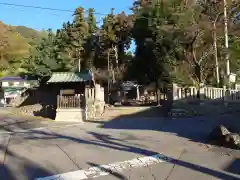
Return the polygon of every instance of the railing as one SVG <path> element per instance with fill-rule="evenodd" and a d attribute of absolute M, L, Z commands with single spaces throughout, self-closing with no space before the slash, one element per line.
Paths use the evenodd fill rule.
<path fill-rule="evenodd" d="M 223 88 L 205 87 L 201 88 L 200 89 L 200 99 L 203 100 L 217 100 L 234 101 L 240 101 L 240 90 L 235 90 Z M 185 88 L 181 87 L 176 87 L 175 91 L 174 100 L 198 100 L 199 98 L 197 95 L 197 88 L 193 87 L 189 87 Z"/>
<path fill-rule="evenodd" d="M 217 99 L 222 99 L 223 101 L 224 95 L 224 90 L 225 89 L 221 88 L 205 87 L 200 89 L 200 95 L 202 100 Z M 183 98 L 192 99 L 197 99 L 198 97 L 198 93 L 197 88 L 193 87 L 184 88 L 178 87 L 177 90 L 177 99 L 185 99 Z"/>
<path fill-rule="evenodd" d="M 177 100 L 182 99 L 188 98 L 189 99 L 193 99 L 197 98 L 197 89 L 194 87 L 183 88 L 181 87 L 177 87 L 177 94 L 175 99 Z"/>
<path fill-rule="evenodd" d="M 58 95 L 57 100 L 57 108 L 62 109 L 80 108 L 82 107 L 84 101 L 83 100 L 84 97 L 81 95 L 68 96 L 64 96 Z"/>
<path fill-rule="evenodd" d="M 240 91 L 238 90 L 229 90 L 228 94 L 227 95 L 227 100 L 230 101 L 240 101 Z"/>

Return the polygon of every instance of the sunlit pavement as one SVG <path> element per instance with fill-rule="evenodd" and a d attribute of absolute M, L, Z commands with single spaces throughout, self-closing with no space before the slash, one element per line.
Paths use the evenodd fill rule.
<path fill-rule="evenodd" d="M 201 142 L 211 130 L 218 121 L 231 120 L 232 116 L 223 116 L 209 120 L 201 117 L 185 120 L 170 120 L 138 118 L 126 119 L 117 119 L 101 124 L 88 123 L 57 126 L 45 126 L 37 129 L 31 128 L 21 131 L 21 127 L 12 127 L 9 133 L 7 128 L 0 134 L 1 148 L 0 161 L 1 159 L 0 179 L 28 180 L 52 176 L 56 178 L 67 180 L 78 179 L 94 179 L 98 180 L 119 179 L 143 180 L 154 179 L 158 180 L 165 179 L 171 180 L 202 179 L 240 179 L 240 152 L 237 150 L 233 150 L 206 145 Z M 151 157 L 156 154 L 160 154 L 159 162 L 141 164 L 141 160 L 137 165 L 127 163 L 124 168 L 119 168 L 115 166 L 121 162 L 130 162 L 135 159 L 141 159 L 144 157 Z M 100 168 L 100 172 L 95 172 L 89 173 L 89 169 L 94 167 L 110 167 L 105 169 Z"/>

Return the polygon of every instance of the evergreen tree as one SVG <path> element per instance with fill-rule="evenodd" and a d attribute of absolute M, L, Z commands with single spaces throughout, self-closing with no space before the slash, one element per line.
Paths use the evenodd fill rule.
<path fill-rule="evenodd" d="M 75 65 L 76 69 L 81 70 L 81 64 L 83 60 L 82 57 L 83 57 L 84 49 L 84 44 L 88 35 L 88 25 L 85 19 L 84 12 L 84 8 L 80 7 L 76 9 L 73 15 L 74 15 L 74 18 L 71 30 L 71 39 L 70 44 L 71 42 L 72 57 L 75 61 Z"/>
<path fill-rule="evenodd" d="M 84 67 L 87 69 L 92 69 L 94 65 L 94 61 L 96 52 L 96 39 L 95 39 L 97 35 L 96 33 L 98 28 L 97 27 L 96 18 L 94 14 L 94 9 L 92 8 L 91 7 L 88 11 L 87 23 L 88 25 L 88 32 L 86 40 L 84 46 L 84 52 L 85 50 L 84 57 Z"/>

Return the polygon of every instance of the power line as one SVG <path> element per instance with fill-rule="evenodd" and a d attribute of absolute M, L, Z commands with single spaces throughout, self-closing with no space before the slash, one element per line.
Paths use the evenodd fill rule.
<path fill-rule="evenodd" d="M 55 8 L 43 7 L 39 6 L 25 5 L 20 4 L 8 3 L 0 2 L 0 5 L 2 5 L 16 7 L 28 8 L 37 9 L 46 10 L 53 11 L 68 12 L 74 13 L 76 11 L 72 10 L 62 9 Z M 102 13 L 94 12 L 94 14 L 99 15 L 103 15 L 105 16 L 109 14 L 106 14 Z"/>
<path fill-rule="evenodd" d="M 74 10 L 63 9 L 55 8 L 44 7 L 38 6 L 28 5 L 18 4 L 12 3 L 0 2 L 0 5 L 15 7 L 29 8 L 34 9 L 46 10 L 51 11 L 66 12 L 70 13 L 74 13 L 76 11 Z M 152 25 L 152 20 L 158 19 L 158 17 L 149 17 L 141 16 L 137 16 L 137 19 L 145 19 L 149 20 L 148 24 L 151 25 Z M 100 12 L 95 12 L 92 14 L 97 15 L 103 16 L 107 16 L 110 14 L 98 13 Z"/>
<path fill-rule="evenodd" d="M 53 11 L 66 12 L 73 13 L 76 11 L 72 10 L 62 9 L 54 8 L 44 7 L 38 6 L 26 5 L 11 3 L 0 2 L 0 5 L 15 7 L 29 8 L 36 9 L 46 10 Z M 98 13 L 100 12 L 95 12 L 93 14 L 97 15 L 106 16 L 110 14 Z M 138 16 L 138 18 L 145 19 L 156 19 L 151 17 L 152 18 L 150 18 L 142 16 Z"/>
<path fill-rule="evenodd" d="M 19 7 L 28 8 L 39 9 L 43 10 L 58 11 L 65 12 L 69 12 L 73 13 L 74 12 L 73 10 L 59 9 L 44 7 L 36 6 L 26 5 L 16 4 L 10 3 L 6 3 L 0 2 L 0 5 L 10 6 Z"/>

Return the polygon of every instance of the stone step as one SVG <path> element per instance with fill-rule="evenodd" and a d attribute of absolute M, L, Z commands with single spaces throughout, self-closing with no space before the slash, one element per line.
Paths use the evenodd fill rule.
<path fill-rule="evenodd" d="M 84 110 L 76 109 L 57 109 L 55 121 L 68 122 L 83 122 L 85 119 L 85 112 Z"/>

